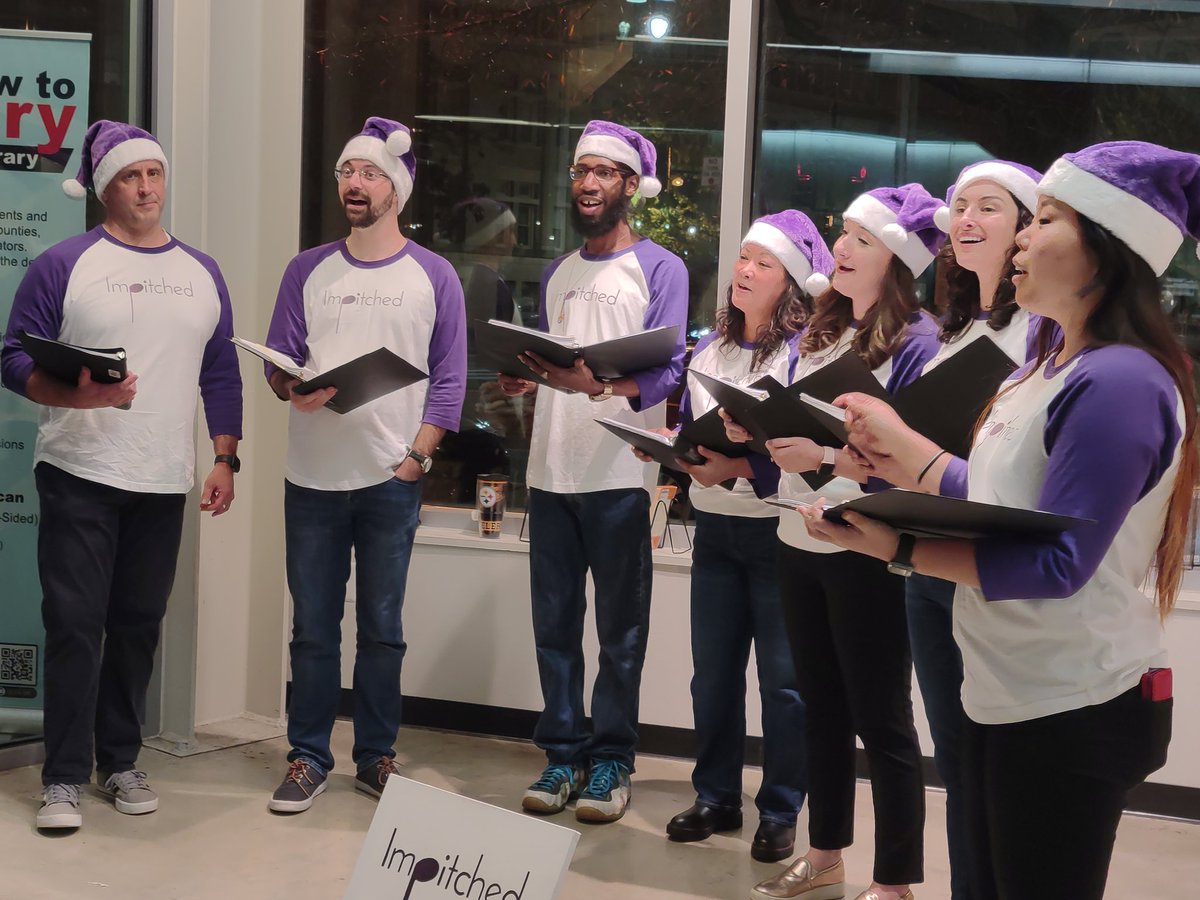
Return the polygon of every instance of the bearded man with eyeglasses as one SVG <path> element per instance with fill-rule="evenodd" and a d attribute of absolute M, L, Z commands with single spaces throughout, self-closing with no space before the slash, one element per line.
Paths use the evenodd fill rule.
<path fill-rule="evenodd" d="M 551 388 L 538 391 L 528 465 L 532 619 L 544 705 L 533 739 L 547 754 L 548 765 L 523 795 L 523 809 L 540 814 L 560 813 L 574 798 L 579 821 L 610 822 L 620 818 L 628 805 L 638 732 L 638 700 L 648 632 L 652 574 L 648 494 L 658 470 L 635 459 L 625 444 L 593 421 L 599 417 L 615 418 L 648 429 L 664 424 L 664 402 L 681 377 L 689 293 L 686 267 L 677 256 L 632 230 L 628 217 L 635 194 L 652 199 L 662 188 L 655 175 L 656 148 L 639 133 L 612 122 L 592 121 L 585 127 L 568 171 L 572 195 L 571 218 L 585 245 L 551 263 L 542 277 L 540 328 L 588 344 L 667 325 L 678 326 L 677 350 L 668 364 L 612 380 L 598 379 L 581 359 L 573 368 L 559 368 L 530 351 L 519 358 Z M 595 589 L 596 624 L 601 649 L 588 724 L 583 704 L 585 585 L 589 570 Z M 535 391 L 535 381 L 499 375 L 502 390 L 513 396 Z"/>
<path fill-rule="evenodd" d="M 295 393 L 297 379 L 268 364 L 268 382 L 278 397 L 291 402 L 284 509 L 287 579 L 293 602 L 293 633 L 290 645 L 292 687 L 288 710 L 289 770 L 267 804 L 273 812 L 296 813 L 308 809 L 326 786 L 334 761 L 329 743 L 340 696 L 340 627 L 353 548 L 356 581 L 357 647 L 353 675 L 355 788 L 377 798 L 396 769 L 394 747 L 401 721 L 400 675 L 405 649 L 401 613 L 421 497 L 421 480 L 444 433 L 458 429 L 466 382 L 465 304 L 461 285 L 451 263 L 402 236 L 397 218 L 412 192 L 416 166 L 409 129 L 397 122 L 372 116 L 343 149 L 334 172 L 350 232 L 347 238 L 300 253 L 287 265 L 266 343 L 306 367 L 323 372 L 383 346 L 429 374 L 429 378 L 340 415 L 324 405 L 336 395 L 336 385 L 303 395 Z"/>

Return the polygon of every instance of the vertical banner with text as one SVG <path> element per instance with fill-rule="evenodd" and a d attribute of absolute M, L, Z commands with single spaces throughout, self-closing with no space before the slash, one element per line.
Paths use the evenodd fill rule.
<path fill-rule="evenodd" d="M 0 30 L 0 323 L 6 326 L 13 296 L 31 261 L 50 246 L 85 229 L 85 205 L 64 196 L 61 181 L 75 174 L 88 117 L 90 35 Z M 0 596 L 0 708 L 41 708 L 43 632 L 40 611 L 41 596 L 36 553 L 39 512 L 32 471 L 38 414 L 36 406 L 10 391 L 0 391 Z"/>

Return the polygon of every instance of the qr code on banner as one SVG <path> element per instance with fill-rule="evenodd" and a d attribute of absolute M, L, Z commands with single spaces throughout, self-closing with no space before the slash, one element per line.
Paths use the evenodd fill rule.
<path fill-rule="evenodd" d="M 33 645 L 0 644 L 0 684 L 29 685 L 34 687 L 37 683 L 37 647 Z"/>

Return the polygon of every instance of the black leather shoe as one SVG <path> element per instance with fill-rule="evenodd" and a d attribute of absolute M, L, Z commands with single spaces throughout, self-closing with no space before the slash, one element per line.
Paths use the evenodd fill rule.
<path fill-rule="evenodd" d="M 670 840 L 678 842 L 692 842 L 706 839 L 714 833 L 738 830 L 742 825 L 742 813 L 740 809 L 714 807 L 698 801 L 689 809 L 675 816 L 666 826 L 666 832 Z"/>
<path fill-rule="evenodd" d="M 794 851 L 795 827 L 762 820 L 756 832 L 751 847 L 751 855 L 753 859 L 763 862 L 776 862 L 790 857 Z"/>

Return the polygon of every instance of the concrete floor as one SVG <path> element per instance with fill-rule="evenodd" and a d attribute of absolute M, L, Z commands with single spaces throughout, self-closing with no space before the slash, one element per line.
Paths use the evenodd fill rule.
<path fill-rule="evenodd" d="M 333 748 L 340 761 L 327 790 L 307 813 L 286 817 L 269 814 L 265 802 L 285 771 L 286 741 L 278 739 L 180 759 L 148 748 L 139 760 L 162 798 L 159 812 L 138 818 L 120 815 L 92 789 L 84 790 L 84 827 L 73 835 L 41 836 L 32 825 L 40 797 L 39 769 L 31 767 L 0 773 L 0 899 L 75 900 L 86 898 L 177 900 L 329 900 L 343 895 L 376 804 L 352 788 L 349 724 L 338 722 Z M 578 825 L 568 811 L 553 821 L 579 829 L 582 836 L 561 896 L 567 900 L 602 898 L 637 900 L 690 897 L 745 898 L 751 885 L 782 866 L 752 862 L 747 850 L 755 825 L 749 816 L 743 832 L 688 845 L 668 843 L 662 830 L 667 819 L 693 802 L 688 761 L 642 756 L 634 780 L 633 806 L 620 823 L 598 826 Z M 399 757 L 407 777 L 501 806 L 516 809 L 522 790 L 542 767 L 541 754 L 530 744 L 412 729 L 402 733 Z M 1149 900 L 1191 896 L 1200 880 L 1200 825 L 1130 816 L 1123 821 L 1109 883 L 1109 897 Z M 926 884 L 914 891 L 921 900 L 948 897 L 943 795 L 931 791 L 928 804 Z M 869 786 L 859 785 L 859 841 L 847 851 L 847 872 L 856 891 L 866 887 L 872 850 Z M 756 789 L 760 771 L 746 770 L 748 796 Z"/>

